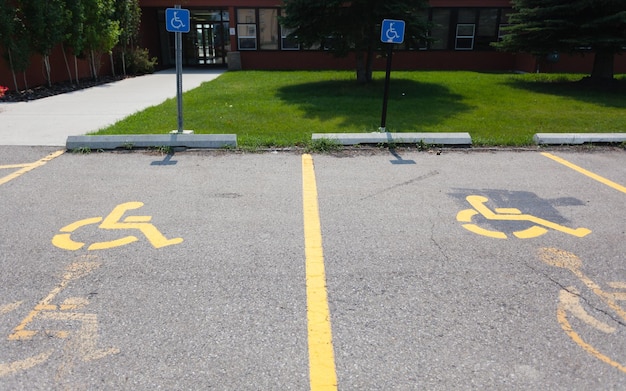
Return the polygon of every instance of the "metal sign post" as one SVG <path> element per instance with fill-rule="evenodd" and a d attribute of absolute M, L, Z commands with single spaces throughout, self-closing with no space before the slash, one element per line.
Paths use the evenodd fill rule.
<path fill-rule="evenodd" d="M 392 61 L 393 47 L 394 44 L 401 44 L 404 40 L 405 22 L 401 20 L 384 19 L 381 28 L 381 42 L 387 44 L 387 55 L 386 74 L 384 90 L 382 115 L 381 118 L 381 125 L 379 129 L 380 132 L 386 132 L 386 123 L 390 77 Z"/>
<path fill-rule="evenodd" d="M 190 30 L 190 19 L 189 10 L 181 9 L 179 4 L 174 7 L 166 9 L 166 28 L 168 32 L 175 32 L 176 73 L 177 95 L 178 121 L 177 133 L 183 133 L 183 123 L 182 84 L 182 33 L 188 33 Z"/>

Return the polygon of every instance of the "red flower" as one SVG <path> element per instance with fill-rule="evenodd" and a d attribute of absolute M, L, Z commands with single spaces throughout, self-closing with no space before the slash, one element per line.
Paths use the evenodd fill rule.
<path fill-rule="evenodd" d="M 0 98 L 4 96 L 5 92 L 8 91 L 8 87 L 5 87 L 0 85 Z"/>

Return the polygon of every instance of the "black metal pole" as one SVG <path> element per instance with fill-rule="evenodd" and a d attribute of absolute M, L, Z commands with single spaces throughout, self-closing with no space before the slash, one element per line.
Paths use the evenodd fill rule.
<path fill-rule="evenodd" d="M 383 104 L 381 120 L 381 125 L 379 130 L 382 132 L 386 132 L 386 123 L 388 100 L 389 87 L 390 81 L 390 77 L 392 61 L 393 48 L 393 44 L 387 44 L 387 55 L 386 74 L 384 90 Z"/>

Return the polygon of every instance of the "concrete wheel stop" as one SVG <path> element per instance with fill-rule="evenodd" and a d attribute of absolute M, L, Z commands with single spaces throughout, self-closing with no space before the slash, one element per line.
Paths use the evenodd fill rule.
<path fill-rule="evenodd" d="M 373 144 L 400 144 L 421 143 L 433 145 L 464 146 L 470 146 L 472 142 L 471 136 L 465 132 L 439 133 L 400 133 L 378 132 L 370 133 L 315 133 L 311 136 L 313 141 L 324 139 L 334 141 L 342 145 Z"/>
<path fill-rule="evenodd" d="M 86 148 L 94 150 L 100 149 L 104 150 L 142 148 L 161 147 L 177 147 L 207 149 L 232 148 L 237 148 L 237 134 L 201 134 L 179 133 L 172 133 L 163 135 L 117 135 L 95 136 L 68 136 L 65 147 L 69 150 L 81 149 Z"/>

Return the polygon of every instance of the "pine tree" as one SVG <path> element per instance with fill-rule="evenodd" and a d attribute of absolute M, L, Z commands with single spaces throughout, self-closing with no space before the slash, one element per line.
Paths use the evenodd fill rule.
<path fill-rule="evenodd" d="M 525 52 L 537 55 L 544 55 L 556 51 L 569 52 L 595 52 L 594 66 L 591 75 L 592 80 L 613 80 L 615 55 L 624 51 L 626 47 L 626 1 L 622 0 L 512 0 L 515 11 L 510 18 L 511 25 L 502 41 L 493 45 L 502 50 L 516 52 Z"/>

